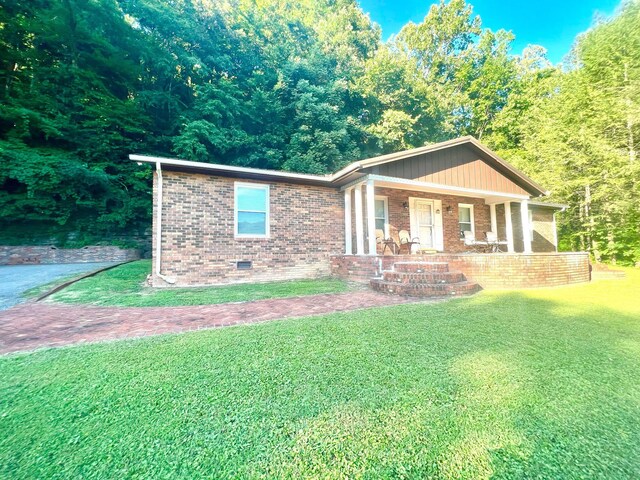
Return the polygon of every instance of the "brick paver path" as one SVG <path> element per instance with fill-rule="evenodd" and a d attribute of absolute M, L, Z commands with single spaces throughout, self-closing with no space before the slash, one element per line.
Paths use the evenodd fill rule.
<path fill-rule="evenodd" d="M 31 350 L 41 347 L 59 346 L 78 343 L 127 338 L 200 329 L 261 322 L 276 319 L 299 317 L 418 301 L 414 299 L 365 291 L 358 291 L 344 294 L 328 294 L 213 305 L 181 307 L 102 307 L 78 306 L 44 303 L 34 303 L 22 304 L 0 313 L 0 354 Z"/>

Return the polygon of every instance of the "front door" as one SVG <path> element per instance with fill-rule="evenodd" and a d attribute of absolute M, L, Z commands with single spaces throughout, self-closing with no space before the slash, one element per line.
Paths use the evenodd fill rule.
<path fill-rule="evenodd" d="M 412 231 L 412 236 L 417 236 L 420 241 L 420 247 L 423 249 L 430 249 L 434 248 L 434 205 L 432 200 L 415 199 L 414 204 L 414 212 L 415 234 Z"/>

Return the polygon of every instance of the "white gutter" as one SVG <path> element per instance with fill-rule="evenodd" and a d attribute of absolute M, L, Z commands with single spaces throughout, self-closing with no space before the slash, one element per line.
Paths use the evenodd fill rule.
<path fill-rule="evenodd" d="M 163 200 L 163 179 L 162 175 L 161 162 L 157 160 L 156 165 L 156 171 L 158 179 L 157 213 L 156 238 L 156 258 L 155 264 L 156 276 L 158 277 L 167 283 L 172 284 L 176 284 L 176 279 L 171 277 L 166 276 L 161 273 L 162 235 L 162 222 Z"/>

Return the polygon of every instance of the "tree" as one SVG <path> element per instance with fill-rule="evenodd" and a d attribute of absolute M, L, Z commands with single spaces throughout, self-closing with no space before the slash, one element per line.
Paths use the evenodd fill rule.
<path fill-rule="evenodd" d="M 426 83 L 433 91 L 433 97 L 440 100 L 439 110 L 446 114 L 440 128 L 448 136 L 473 135 L 480 139 L 490 130 L 494 118 L 506 104 L 516 78 L 515 60 L 508 54 L 513 35 L 503 30 L 494 33 L 488 29 L 482 29 L 480 16 L 473 16 L 473 8 L 463 0 L 451 0 L 448 4 L 441 0 L 439 4 L 432 5 L 425 19 L 420 24 L 408 23 L 400 32 L 394 42 L 396 49 L 414 60 Z"/>
<path fill-rule="evenodd" d="M 626 5 L 613 19 L 600 22 L 577 40 L 571 55 L 568 72 L 552 69 L 539 59 L 528 63 L 534 67 L 525 71 L 520 84 L 524 87 L 512 96 L 499 121 L 502 134 L 492 137 L 498 146 L 517 153 L 519 165 L 552 189 L 553 198 L 570 204 L 569 212 L 563 216 L 562 232 L 573 248 L 590 250 L 596 261 L 634 263 L 639 260 L 640 228 L 638 224 L 640 192 L 638 185 L 640 174 L 636 159 L 637 143 L 638 94 L 640 50 L 628 47 L 639 45 L 640 35 L 636 27 L 640 5 L 635 2 Z"/>
<path fill-rule="evenodd" d="M 597 261 L 640 262 L 640 170 L 638 156 L 640 111 L 640 2 L 628 0 L 611 19 L 600 18 L 576 43 L 564 69 L 551 66 L 542 47 L 530 46 L 517 56 L 511 54 L 512 33 L 485 29 L 466 0 L 441 1 L 429 8 L 422 23 L 408 23 L 395 38 L 382 45 L 379 30 L 353 0 L 219 0 L 109 0 L 20 0 L 3 4 L 0 21 L 0 242 L 50 241 L 83 243 L 137 233 L 151 225 L 151 172 L 128 161 L 129 152 L 148 153 L 210 162 L 324 174 L 355 160 L 466 135 L 475 135 L 552 190 L 552 199 L 570 204 L 561 224 L 563 246 L 590 249 Z"/>

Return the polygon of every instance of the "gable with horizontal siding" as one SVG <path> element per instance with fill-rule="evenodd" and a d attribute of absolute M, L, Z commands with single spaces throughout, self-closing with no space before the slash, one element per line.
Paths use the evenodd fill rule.
<path fill-rule="evenodd" d="M 463 145 L 427 153 L 371 167 L 366 170 L 370 173 L 386 176 L 440 184 L 443 185 L 468 188 L 495 192 L 528 195 L 529 193 L 508 177 L 509 172 L 501 172 L 498 165 L 490 160 L 484 159 L 480 153 L 473 149 Z"/>

